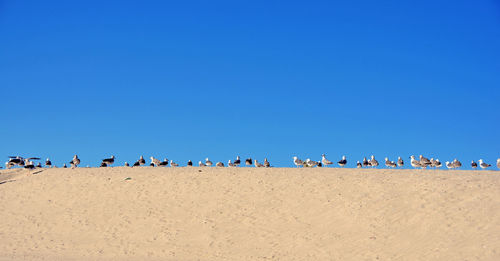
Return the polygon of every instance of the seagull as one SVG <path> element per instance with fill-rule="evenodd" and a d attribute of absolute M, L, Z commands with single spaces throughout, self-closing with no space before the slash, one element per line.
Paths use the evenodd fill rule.
<path fill-rule="evenodd" d="M 401 167 L 404 166 L 404 162 L 401 157 L 398 157 L 397 164 L 397 166 Z"/>
<path fill-rule="evenodd" d="M 201 161 L 199 161 L 198 165 L 199 163 L 199 167 L 205 167 L 206 165 Z"/>
<path fill-rule="evenodd" d="M 323 165 L 321 161 L 318 161 L 318 163 L 317 167 L 323 167 Z"/>
<path fill-rule="evenodd" d="M 369 162 L 372 167 L 377 167 L 379 164 L 377 160 L 375 159 L 373 155 L 371 155 L 371 158 Z"/>
<path fill-rule="evenodd" d="M 452 169 L 455 168 L 454 164 L 447 161 L 446 160 L 445 164 L 448 169 Z"/>
<path fill-rule="evenodd" d="M 389 160 L 387 156 L 385 159 L 385 164 L 387 167 L 391 167 L 393 168 L 397 166 L 395 162 Z"/>
<path fill-rule="evenodd" d="M 442 167 L 442 163 L 438 160 L 440 159 L 436 159 L 434 162 L 433 167 L 435 167 L 437 170 L 437 168 L 441 168 Z"/>
<path fill-rule="evenodd" d="M 314 161 L 313 161 L 308 158 L 305 163 L 307 163 L 305 164 L 309 167 L 313 167 L 318 165 L 318 162 Z"/>
<path fill-rule="evenodd" d="M 9 161 L 5 163 L 6 167 L 6 169 L 10 169 L 12 167 L 16 165 L 17 164 L 15 164 L 12 162 Z"/>
<path fill-rule="evenodd" d="M 235 166 L 239 166 L 241 163 L 240 156 L 237 156 L 236 159 L 233 164 Z"/>
<path fill-rule="evenodd" d="M 472 168 L 475 169 L 479 166 L 478 165 L 475 161 L 474 163 L 474 160 L 472 160 L 471 165 Z"/>
<path fill-rule="evenodd" d="M 339 166 L 344 167 L 347 163 L 346 156 L 342 156 L 342 159 L 339 161 L 338 162 Z M 377 164 L 378 166 L 378 163 Z"/>
<path fill-rule="evenodd" d="M 370 162 L 366 159 L 366 156 L 365 158 L 364 156 L 362 165 L 365 167 L 371 166 Z"/>
<path fill-rule="evenodd" d="M 357 164 L 357 168 L 362 168 L 362 165 L 358 160 L 356 166 Z"/>
<path fill-rule="evenodd" d="M 294 163 L 297 167 L 298 168 L 299 166 L 303 166 L 303 161 L 299 159 L 295 156 L 293 157 Z"/>
<path fill-rule="evenodd" d="M 129 167 L 130 166 L 128 162 L 125 162 L 124 166 Z"/>
<path fill-rule="evenodd" d="M 414 155 L 413 154 L 410 158 L 411 160 L 410 162 L 412 167 L 416 168 L 421 167 L 423 166 L 420 163 L 420 161 L 416 160 Z"/>
<path fill-rule="evenodd" d="M 479 166 L 483 169 L 487 169 L 485 168 L 491 167 L 491 164 L 488 164 L 482 161 L 484 160 L 480 159 L 479 162 Z"/>
<path fill-rule="evenodd" d="M 112 155 L 111 158 L 103 159 L 102 161 L 104 164 L 105 162 L 107 166 L 112 165 L 114 162 L 115 158 L 116 157 Z"/>
<path fill-rule="evenodd" d="M 419 155 L 420 164 L 422 168 L 426 168 L 427 166 L 431 165 L 431 161 L 427 158 L 423 157 L 423 155 Z"/>
<path fill-rule="evenodd" d="M 22 157 L 18 156 L 9 156 L 10 159 L 9 159 L 8 163 L 15 165 L 23 166 L 24 164 L 24 159 Z"/>
<path fill-rule="evenodd" d="M 66 164 L 64 162 L 63 167 L 63 168 L 67 168 Z"/>
<path fill-rule="evenodd" d="M 264 165 L 258 162 L 256 158 L 254 161 L 255 167 L 264 167 Z"/>
<path fill-rule="evenodd" d="M 159 166 L 161 163 L 161 161 L 157 159 L 152 156 L 149 158 L 151 159 L 151 163 L 150 166 Z"/>
<path fill-rule="evenodd" d="M 49 158 L 47 158 L 45 162 L 46 167 L 51 168 L 52 166 L 52 164 Z"/>
<path fill-rule="evenodd" d="M 455 167 L 456 168 L 460 168 L 462 166 L 461 162 L 456 159 L 455 158 L 453 162 L 452 162 Z"/>
<path fill-rule="evenodd" d="M 103 161 L 103 163 L 102 161 L 100 167 L 107 167 L 108 166 L 106 162 Z"/>
<path fill-rule="evenodd" d="M 140 161 L 136 161 L 133 165 L 133 167 L 136 167 L 141 165 Z"/>
<path fill-rule="evenodd" d="M 235 167 L 236 165 L 234 163 L 233 164 L 231 160 L 228 160 L 228 167 Z"/>
<path fill-rule="evenodd" d="M 70 163 L 70 164 L 72 167 L 73 168 L 79 167 L 77 166 L 80 164 L 80 160 L 77 155 L 74 155 L 74 156 L 71 162 Z"/>
<path fill-rule="evenodd" d="M 36 165 L 36 168 L 42 168 L 42 166 L 40 162 Z"/>
<path fill-rule="evenodd" d="M 210 167 L 214 164 L 209 160 L 208 156 L 205 160 L 205 162 L 206 166 Z"/>
<path fill-rule="evenodd" d="M 25 163 L 24 168 L 30 169 L 34 169 L 35 167 L 34 163 L 33 162 L 33 161 L 26 159 L 25 158 Z"/>
<path fill-rule="evenodd" d="M 264 161 L 264 166 L 267 168 L 271 167 L 269 162 L 267 158 L 265 158 Z"/>
<path fill-rule="evenodd" d="M 142 155 L 141 155 L 139 160 L 138 161 L 139 165 L 144 165 L 146 163 L 145 160 Z"/>
<path fill-rule="evenodd" d="M 247 158 L 245 161 L 245 165 L 249 166 L 253 165 L 253 162 L 251 158 Z"/>
<path fill-rule="evenodd" d="M 322 165 L 324 165 L 326 168 L 328 165 L 332 165 L 334 163 L 332 162 L 326 158 L 325 154 L 322 154 L 322 161 L 321 159 Z"/>
<path fill-rule="evenodd" d="M 193 166 L 193 164 L 191 160 L 189 160 L 187 164 L 187 166 Z"/>
<path fill-rule="evenodd" d="M 171 160 L 170 159 L 170 163 L 171 167 L 178 167 L 179 165 Z M 168 165 L 168 160 L 167 163 Z"/>
<path fill-rule="evenodd" d="M 168 166 L 169 162 L 169 160 L 165 158 L 162 162 L 159 162 L 161 163 L 157 166 Z"/>
<path fill-rule="evenodd" d="M 217 162 L 216 165 L 216 167 L 224 167 L 224 164 L 221 162 Z"/>
<path fill-rule="evenodd" d="M 500 158 L 498 158 L 497 161 L 497 168 L 500 169 Z"/>

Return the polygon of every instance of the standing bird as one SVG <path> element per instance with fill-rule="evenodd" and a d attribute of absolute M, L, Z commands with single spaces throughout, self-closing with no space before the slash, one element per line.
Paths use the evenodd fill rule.
<path fill-rule="evenodd" d="M 205 167 L 206 165 L 201 161 L 200 160 L 198 164 L 199 166 L 200 167 Z"/>
<path fill-rule="evenodd" d="M 239 166 L 241 163 L 240 156 L 237 156 L 236 159 L 233 164 L 235 166 Z"/>
<path fill-rule="evenodd" d="M 224 164 L 221 162 L 217 162 L 216 165 L 216 167 L 224 167 Z"/>
<path fill-rule="evenodd" d="M 299 166 L 303 166 L 303 161 L 297 158 L 297 156 L 295 156 L 293 157 L 294 163 L 297 167 L 298 168 Z"/>
<path fill-rule="evenodd" d="M 141 155 L 139 160 L 138 161 L 139 165 L 145 165 L 146 162 L 142 155 Z"/>
<path fill-rule="evenodd" d="M 109 166 L 113 164 L 115 160 L 115 156 L 112 155 L 111 158 L 107 158 L 102 160 L 103 163 L 106 163 L 107 166 Z"/>
<path fill-rule="evenodd" d="M 77 155 L 74 155 L 74 156 L 71 162 L 69 163 L 73 166 L 71 167 L 74 168 L 78 167 L 78 166 L 80 163 L 81 162 Z"/>
<path fill-rule="evenodd" d="M 442 163 L 438 160 L 440 159 L 436 159 L 434 162 L 433 167 L 435 167 L 437 169 L 442 167 Z"/>
<path fill-rule="evenodd" d="M 152 156 L 149 158 L 151 159 L 151 163 L 150 166 L 159 166 L 161 163 L 161 161 L 157 159 Z"/>
<path fill-rule="evenodd" d="M 445 164 L 448 169 L 452 169 L 455 168 L 454 164 L 447 161 L 446 160 Z"/>
<path fill-rule="evenodd" d="M 228 160 L 228 167 L 235 167 L 236 165 L 234 163 L 233 164 L 231 160 Z"/>
<path fill-rule="evenodd" d="M 371 155 L 371 158 L 369 162 L 372 167 L 376 167 L 380 164 L 378 162 L 374 157 L 374 155 Z"/>
<path fill-rule="evenodd" d="M 214 164 L 209 160 L 208 156 L 205 160 L 205 165 L 209 167 L 210 167 Z"/>
<path fill-rule="evenodd" d="M 498 157 L 497 162 L 496 164 L 498 169 L 500 169 L 500 157 L 499 159 Z"/>
<path fill-rule="evenodd" d="M 102 161 L 100 167 L 107 167 L 108 166 L 106 162 L 103 161 L 103 163 Z"/>
<path fill-rule="evenodd" d="M 338 162 L 339 166 L 344 167 L 347 163 L 346 156 L 342 156 L 342 159 L 339 161 Z M 378 166 L 378 163 L 377 164 Z"/>
<path fill-rule="evenodd" d="M 174 160 L 170 160 L 170 166 L 173 167 L 177 167 L 180 166 L 176 163 L 172 161 Z M 168 165 L 168 160 L 167 163 Z"/>
<path fill-rule="evenodd" d="M 473 169 L 477 169 L 478 165 L 475 161 L 474 163 L 474 159 L 473 161 L 472 159 L 471 166 Z"/>
<path fill-rule="evenodd" d="M 410 162 L 411 166 L 415 168 L 422 167 L 422 164 L 421 166 L 420 161 L 416 160 L 414 155 L 413 155 L 409 158 L 411 159 Z"/>
<path fill-rule="evenodd" d="M 402 167 L 404 166 L 404 162 L 401 157 L 398 157 L 397 164 L 397 166 Z"/>
<path fill-rule="evenodd" d="M 305 163 L 307 167 L 312 167 L 317 166 L 319 162 L 313 161 L 308 158 Z"/>
<path fill-rule="evenodd" d="M 426 167 L 431 165 L 431 161 L 427 158 L 423 157 L 423 155 L 419 155 L 419 158 L 420 164 L 422 168 L 426 168 Z"/>
<path fill-rule="evenodd" d="M 264 166 L 267 168 L 271 167 L 269 162 L 267 158 L 265 158 L 264 161 Z"/>
<path fill-rule="evenodd" d="M 454 168 L 460 168 L 462 166 L 461 162 L 456 159 L 453 159 L 455 160 L 451 163 L 454 165 Z"/>
<path fill-rule="evenodd" d="M 136 161 L 133 165 L 132 167 L 136 167 L 141 165 L 140 162 L 141 161 Z"/>
<path fill-rule="evenodd" d="M 370 162 L 366 159 L 366 156 L 365 158 L 364 156 L 362 165 L 365 167 L 371 166 Z"/>
<path fill-rule="evenodd" d="M 483 169 L 487 169 L 485 168 L 491 167 L 491 164 L 488 164 L 482 161 L 484 160 L 480 159 L 479 162 L 479 166 Z"/>
<path fill-rule="evenodd" d="M 67 168 L 66 164 L 64 162 L 63 167 L 63 168 Z"/>
<path fill-rule="evenodd" d="M 124 166 L 127 167 L 129 167 L 130 166 L 128 162 L 125 162 Z"/>
<path fill-rule="evenodd" d="M 322 159 L 321 161 L 323 166 L 328 167 L 326 166 L 331 165 L 334 163 L 332 162 L 326 158 L 325 154 L 322 154 Z"/>
<path fill-rule="evenodd" d="M 187 164 L 187 166 L 193 166 L 193 164 L 191 160 L 189 160 Z"/>
<path fill-rule="evenodd" d="M 362 168 L 362 165 L 358 160 L 356 166 L 357 164 L 357 168 Z"/>
<path fill-rule="evenodd" d="M 260 163 L 259 163 L 257 159 L 254 160 L 255 167 L 264 167 L 264 165 Z"/>
<path fill-rule="evenodd" d="M 253 162 L 251 158 L 247 158 L 245 161 L 245 165 L 249 166 L 253 165 Z"/>
<path fill-rule="evenodd" d="M 49 158 L 47 158 L 45 162 L 45 164 L 47 168 L 51 168 L 52 166 L 52 164 Z"/>

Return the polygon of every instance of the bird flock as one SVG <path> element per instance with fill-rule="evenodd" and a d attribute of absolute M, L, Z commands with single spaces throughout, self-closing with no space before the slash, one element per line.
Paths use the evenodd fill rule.
<path fill-rule="evenodd" d="M 16 166 L 28 169 L 42 168 L 42 162 L 34 163 L 42 159 L 35 157 L 30 157 L 26 158 L 19 156 L 9 156 L 9 160 L 5 164 L 6 168 L 9 169 Z M 321 154 L 321 160 L 315 161 L 308 158 L 305 160 L 300 159 L 296 156 L 293 157 L 293 163 L 297 168 L 302 167 L 306 168 L 319 167 L 324 167 L 335 166 L 334 162 L 327 159 L 325 154 Z M 411 167 L 416 168 L 425 169 L 429 168 L 438 169 L 443 166 L 439 159 L 427 158 L 420 154 L 418 158 L 413 155 L 409 157 Z M 243 163 L 238 155 L 234 161 L 228 160 L 227 164 L 220 162 L 213 163 L 208 157 L 203 161 L 198 161 L 198 167 L 238 167 Z M 178 167 L 181 165 L 165 157 L 162 161 L 152 156 L 151 155 L 149 166 L 154 167 Z M 379 163 L 372 154 L 368 160 L 365 156 L 362 161 L 356 161 L 356 168 L 365 168 L 369 167 L 374 168 L 379 167 Z M 245 166 L 254 166 L 260 168 L 269 168 L 272 166 L 266 157 L 262 163 L 256 159 L 248 158 L 244 162 Z M 383 162 L 387 168 L 400 168 L 404 167 L 405 163 L 401 157 L 398 157 L 396 161 L 392 161 L 386 156 Z M 471 160 L 471 168 L 476 169 L 479 167 L 482 169 L 489 169 L 492 165 L 484 162 L 481 158 L 477 162 Z M 130 167 L 148 166 L 143 156 L 139 156 L 141 157 L 131 165 L 127 161 L 123 166 Z M 446 161 L 444 165 L 449 169 L 457 169 L 462 167 L 462 163 L 456 159 L 452 161 Z M 115 162 L 115 156 L 113 156 L 101 160 L 100 167 L 111 167 Z M 71 168 L 76 168 L 80 165 L 81 161 L 77 155 L 74 155 L 73 159 L 68 162 Z M 346 167 L 348 162 L 346 156 L 342 156 L 340 160 L 335 163 L 341 168 Z M 58 167 L 52 164 L 51 160 L 47 158 L 45 162 L 45 168 Z M 500 169 L 500 158 L 498 158 L 496 164 L 497 168 Z M 186 166 L 193 166 L 193 162 L 189 160 Z M 61 168 L 68 168 L 66 162 Z"/>

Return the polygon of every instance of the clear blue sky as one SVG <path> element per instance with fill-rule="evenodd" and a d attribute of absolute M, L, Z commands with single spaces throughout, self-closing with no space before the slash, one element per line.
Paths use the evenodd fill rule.
<path fill-rule="evenodd" d="M 208 156 L 213 161 L 226 161 L 238 155 L 262 159 L 266 156 L 276 166 L 292 166 L 291 156 L 318 159 L 323 152 L 336 161 L 346 154 L 351 166 L 365 155 L 373 154 L 379 159 L 422 154 L 446 161 L 456 157 L 464 163 L 481 158 L 492 164 L 500 154 L 500 3 L 496 1 L 195 1 L 24 1 L 0 0 L 0 77 L 1 99 L 0 157 L 15 155 L 49 157 L 58 164 L 69 161 L 76 152 L 82 160 L 82 165 L 97 165 L 101 159 L 114 154 L 120 166 L 124 161 L 133 162 L 141 155 L 172 159 L 184 165 L 188 158 L 196 162 Z"/>

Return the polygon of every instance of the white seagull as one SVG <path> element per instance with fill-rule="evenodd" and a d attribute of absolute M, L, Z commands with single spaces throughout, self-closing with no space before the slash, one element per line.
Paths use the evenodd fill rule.
<path fill-rule="evenodd" d="M 293 157 L 294 163 L 297 167 L 298 168 L 300 167 L 298 166 L 303 166 L 303 161 L 297 158 L 297 156 L 295 156 Z"/>
<path fill-rule="evenodd" d="M 325 154 L 322 154 L 322 159 L 321 161 L 323 166 L 328 167 L 326 166 L 331 165 L 334 163 L 332 162 L 326 158 Z"/>
<path fill-rule="evenodd" d="M 479 162 L 479 166 L 483 169 L 487 169 L 485 168 L 491 167 L 491 164 L 488 164 L 482 161 L 484 160 L 480 159 Z"/>

